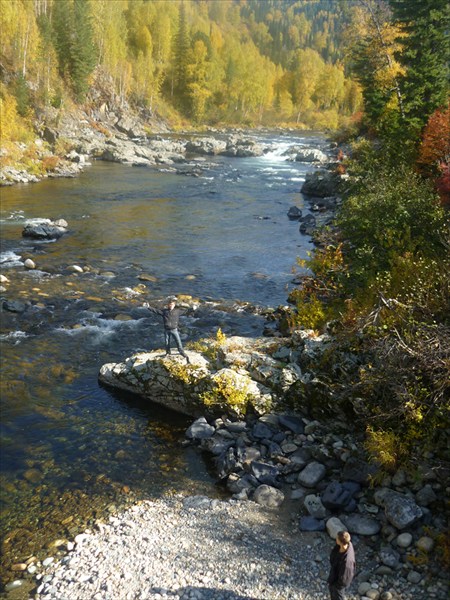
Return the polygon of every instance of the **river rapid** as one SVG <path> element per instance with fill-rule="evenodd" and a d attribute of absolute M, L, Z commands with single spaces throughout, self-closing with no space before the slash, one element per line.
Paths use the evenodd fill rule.
<path fill-rule="evenodd" d="M 53 180 L 1 189 L 1 234 L 0 265 L 9 282 L 2 293 L 2 301 L 19 301 L 27 305 L 24 312 L 1 311 L 1 426 L 0 497 L 3 540 L 1 568 L 7 582 L 12 576 L 10 566 L 34 555 L 43 558 L 64 540 L 70 538 L 118 506 L 142 498 L 154 498 L 172 491 L 222 495 L 207 464 L 180 441 L 190 420 L 129 395 L 105 389 L 98 384 L 97 377 L 101 364 L 122 360 L 136 350 L 162 347 L 162 323 L 140 306 L 145 301 L 158 305 L 168 294 L 189 295 L 200 299 L 200 309 L 182 322 L 185 341 L 215 334 L 219 326 L 226 335 L 260 336 L 267 321 L 254 306 L 265 308 L 285 304 L 298 257 L 305 258 L 312 247 L 310 238 L 299 233 L 298 222 L 288 220 L 287 210 L 295 205 L 308 214 L 309 208 L 299 191 L 307 171 L 315 169 L 309 164 L 287 161 L 283 153 L 291 145 L 325 149 L 325 138 L 315 134 L 258 136 L 273 149 L 259 158 L 210 157 L 196 160 L 196 177 L 164 168 L 136 168 L 110 163 L 95 163 L 75 179 Z M 66 219 L 70 232 L 55 242 L 48 243 L 22 238 L 23 225 L 39 218 Z M 24 259 L 32 257 L 37 269 L 25 270 Z M 69 271 L 74 264 L 84 269 L 82 274 Z"/>

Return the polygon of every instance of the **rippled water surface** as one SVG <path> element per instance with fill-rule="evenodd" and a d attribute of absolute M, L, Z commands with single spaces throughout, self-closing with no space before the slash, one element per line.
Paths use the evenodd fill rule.
<path fill-rule="evenodd" d="M 196 161 L 200 176 L 96 162 L 76 179 L 53 180 L 1 189 L 1 268 L 10 281 L 2 293 L 3 300 L 22 302 L 25 312 L 2 311 L 1 344 L 1 510 L 3 541 L 3 569 L 7 580 L 12 577 L 9 566 L 41 552 L 46 543 L 70 537 L 111 508 L 138 497 L 155 496 L 169 490 L 221 494 L 204 463 L 192 452 L 179 443 L 189 420 L 123 393 L 114 393 L 97 385 L 97 374 L 102 363 L 121 360 L 137 349 L 161 347 L 161 324 L 141 307 L 142 301 L 159 302 L 168 294 L 189 294 L 204 301 L 197 315 L 184 320 L 184 336 L 191 339 L 214 334 L 220 326 L 227 335 L 260 335 L 265 324 L 263 318 L 246 311 L 230 310 L 236 300 L 269 307 L 285 303 L 297 256 L 304 257 L 311 246 L 309 238 L 299 234 L 298 223 L 289 221 L 286 214 L 292 204 L 305 209 L 299 190 L 309 165 L 287 162 L 281 152 L 291 144 L 324 145 L 320 136 L 267 137 L 274 150 L 262 158 L 216 158 Z M 23 239 L 21 234 L 25 223 L 38 218 L 67 219 L 70 232 L 57 242 L 45 243 Z M 37 264 L 37 271 L 25 271 L 23 263 L 28 256 Z M 86 272 L 74 275 L 67 267 L 79 264 Z"/>

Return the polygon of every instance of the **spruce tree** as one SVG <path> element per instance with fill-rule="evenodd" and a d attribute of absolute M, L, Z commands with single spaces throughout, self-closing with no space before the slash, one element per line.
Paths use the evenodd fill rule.
<path fill-rule="evenodd" d="M 415 137 L 425 125 L 430 115 L 438 108 L 447 102 L 449 69 L 448 63 L 449 55 L 449 48 L 450 8 L 447 0 L 414 0 L 414 2 L 403 0 L 390 0 L 395 18 L 405 34 L 399 40 L 403 50 L 396 57 L 405 68 L 405 73 L 400 82 L 404 104 L 404 119 L 411 136 Z"/>
<path fill-rule="evenodd" d="M 90 0 L 74 0 L 74 26 L 73 37 L 71 41 L 71 72 L 74 90 L 76 96 L 78 100 L 83 100 L 88 89 L 88 79 L 94 68 L 96 63 L 96 51 L 93 40 L 93 31 L 91 19 L 91 13 Z"/>
<path fill-rule="evenodd" d="M 53 4 L 53 21 L 54 43 L 58 59 L 59 73 L 63 77 L 69 73 L 71 61 L 71 38 L 73 27 L 73 14 L 70 0 L 59 0 Z"/>
<path fill-rule="evenodd" d="M 183 108 L 187 108 L 187 95 L 188 73 L 188 54 L 190 46 L 187 24 L 185 7 L 184 2 L 181 2 L 179 10 L 179 17 L 178 30 L 175 38 L 174 57 L 175 76 L 174 89 L 181 107 Z"/>

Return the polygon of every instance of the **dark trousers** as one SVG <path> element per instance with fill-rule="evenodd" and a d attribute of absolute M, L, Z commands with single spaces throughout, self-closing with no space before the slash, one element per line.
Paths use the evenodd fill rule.
<path fill-rule="evenodd" d="M 170 354 L 171 350 L 171 338 L 173 338 L 181 355 L 185 357 L 186 355 L 183 348 L 180 336 L 178 329 L 165 329 L 164 332 L 166 352 Z"/>
<path fill-rule="evenodd" d="M 329 586 L 330 596 L 331 600 L 345 600 L 345 596 L 344 591 L 345 593 L 345 588 L 335 586 L 337 585 L 335 584 L 329 584 Z"/>

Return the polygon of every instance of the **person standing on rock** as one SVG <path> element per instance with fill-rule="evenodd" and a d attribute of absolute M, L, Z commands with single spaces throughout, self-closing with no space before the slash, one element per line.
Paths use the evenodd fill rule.
<path fill-rule="evenodd" d="M 183 347 L 178 329 L 180 316 L 184 315 L 186 311 L 176 307 L 176 297 L 170 297 L 167 303 L 167 307 L 162 309 L 153 308 L 146 302 L 142 305 L 151 312 L 158 315 L 163 319 L 166 356 L 171 354 L 171 339 L 173 338 L 177 346 L 179 353 L 185 358 L 187 363 L 190 362 L 189 358 L 185 352 Z"/>
<path fill-rule="evenodd" d="M 345 531 L 339 531 L 336 538 L 336 543 L 330 555 L 330 562 L 331 566 L 328 581 L 331 600 L 345 600 L 345 589 L 349 587 L 355 575 L 355 555 L 353 546 L 351 542 L 351 537 L 349 533 Z"/>

